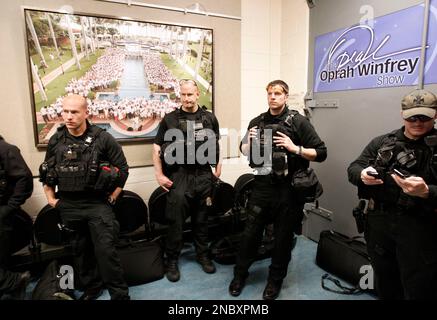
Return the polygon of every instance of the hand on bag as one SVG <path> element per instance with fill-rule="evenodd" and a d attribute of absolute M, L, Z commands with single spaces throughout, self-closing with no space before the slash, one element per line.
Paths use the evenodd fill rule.
<path fill-rule="evenodd" d="M 168 177 L 164 175 L 159 175 L 161 176 L 157 176 L 157 180 L 160 186 L 167 192 L 169 192 L 169 187 L 170 189 L 173 184 L 173 183 Z"/>

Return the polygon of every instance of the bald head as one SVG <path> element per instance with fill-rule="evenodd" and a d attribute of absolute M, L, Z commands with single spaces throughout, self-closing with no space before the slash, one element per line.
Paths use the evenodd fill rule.
<path fill-rule="evenodd" d="M 77 106 L 84 109 L 87 109 L 88 105 L 87 104 L 87 100 L 83 96 L 75 94 L 71 95 L 69 95 L 64 97 L 62 101 L 63 108 L 65 105 L 72 106 Z"/>
<path fill-rule="evenodd" d="M 86 121 L 88 114 L 87 102 L 85 98 L 79 95 L 69 95 L 64 98 L 62 102 L 63 109 L 62 116 L 64 120 L 66 126 L 70 134 L 77 136 L 81 135 L 85 131 L 87 126 Z"/>

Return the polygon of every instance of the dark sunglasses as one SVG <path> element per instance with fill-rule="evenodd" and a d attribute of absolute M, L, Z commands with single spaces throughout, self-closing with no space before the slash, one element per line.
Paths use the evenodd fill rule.
<path fill-rule="evenodd" d="M 415 115 L 417 116 L 412 116 L 408 118 L 404 119 L 408 122 L 417 122 L 415 121 L 426 122 L 432 120 L 433 118 L 423 115 Z"/>
<path fill-rule="evenodd" d="M 182 79 L 179 81 L 179 85 L 182 85 L 186 83 L 190 83 L 197 87 L 197 84 L 195 80 L 191 79 Z"/>

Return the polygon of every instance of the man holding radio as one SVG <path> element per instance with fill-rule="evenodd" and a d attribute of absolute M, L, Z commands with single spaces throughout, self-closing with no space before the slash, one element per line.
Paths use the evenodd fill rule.
<path fill-rule="evenodd" d="M 233 296 L 239 296 L 242 292 L 249 274 L 249 269 L 253 262 L 262 237 L 265 225 L 273 223 L 274 244 L 267 282 L 263 295 L 264 300 L 274 300 L 279 296 L 284 279 L 287 273 L 292 251 L 294 233 L 299 234 L 303 217 L 303 208 L 307 197 L 300 197 L 298 192 L 292 188 L 295 173 L 307 170 L 311 161 L 322 162 L 327 158 L 327 148 L 307 118 L 301 115 L 297 111 L 289 109 L 287 105 L 289 90 L 288 84 L 281 80 L 275 80 L 268 83 L 266 87 L 268 110 L 250 121 L 248 129 L 240 145 L 242 153 L 249 157 L 250 165 L 255 170 L 255 177 L 252 191 L 248 204 L 247 220 L 241 241 L 234 270 L 234 277 L 229 286 L 229 293 Z"/>
<path fill-rule="evenodd" d="M 434 125 L 436 117 L 437 96 L 426 90 L 414 90 L 402 99 L 402 115 L 404 126 L 390 133 L 374 138 L 366 147 L 358 158 L 348 168 L 349 181 L 358 187 L 359 198 L 368 199 L 365 234 L 369 254 L 375 274 L 376 288 L 381 299 L 437 299 L 437 132 Z"/>

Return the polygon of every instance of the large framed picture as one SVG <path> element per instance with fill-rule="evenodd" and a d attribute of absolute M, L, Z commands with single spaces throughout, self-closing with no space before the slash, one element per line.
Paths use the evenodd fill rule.
<path fill-rule="evenodd" d="M 213 112 L 213 30 L 203 28 L 157 23 L 83 14 L 69 14 L 29 9 L 24 9 L 26 27 L 30 90 L 32 98 L 32 110 L 34 121 L 35 142 L 37 146 L 46 146 L 50 138 L 62 122 L 62 98 L 69 94 L 80 94 L 88 99 L 89 121 L 109 131 L 118 141 L 152 140 L 156 134 L 160 119 L 180 105 L 179 79 L 193 79 L 197 81 L 200 91 L 199 103 Z"/>

